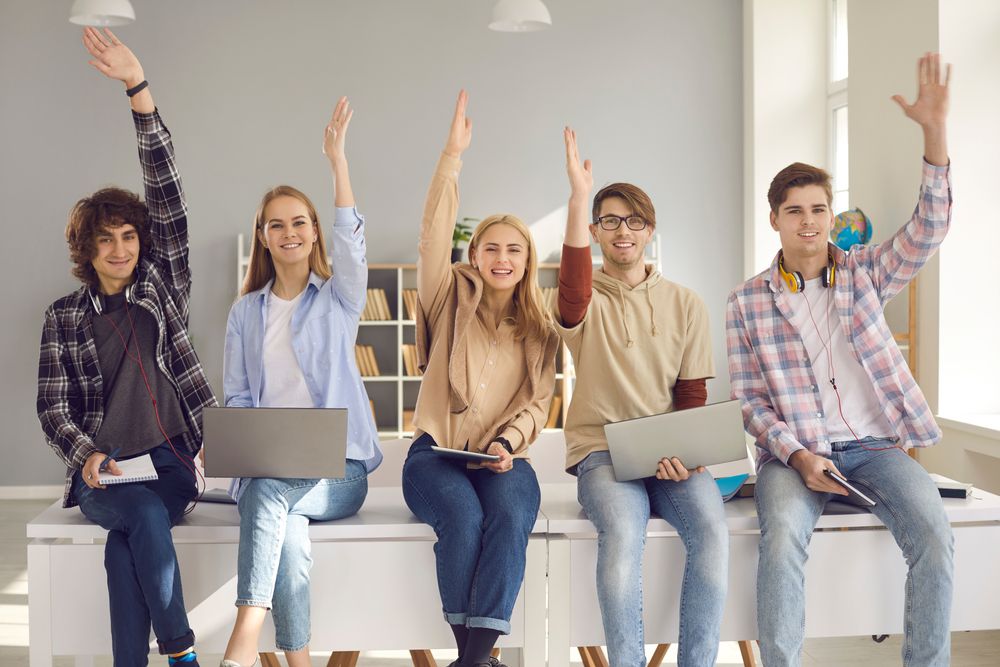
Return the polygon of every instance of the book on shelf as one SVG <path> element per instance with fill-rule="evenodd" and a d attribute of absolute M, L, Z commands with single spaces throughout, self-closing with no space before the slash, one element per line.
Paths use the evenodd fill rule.
<path fill-rule="evenodd" d="M 391 320 L 391 314 L 384 289 L 378 288 L 368 288 L 366 294 L 366 299 L 365 306 L 362 313 L 361 320 L 368 321 Z"/>
<path fill-rule="evenodd" d="M 355 345 L 356 362 L 361 376 L 370 377 L 380 375 L 378 365 L 374 354 L 374 350 L 373 346 L 367 345 Z"/>
<path fill-rule="evenodd" d="M 413 432 L 414 430 L 413 420 L 415 411 L 414 409 L 404 409 L 403 413 L 402 432 Z"/>
<path fill-rule="evenodd" d="M 417 290 L 415 289 L 403 289 L 403 299 L 406 315 L 406 319 L 411 320 L 416 320 L 418 303 Z"/>
<path fill-rule="evenodd" d="M 406 376 L 414 377 L 422 375 L 419 368 L 416 346 L 413 344 L 403 344 L 401 347 L 404 366 Z"/>
<path fill-rule="evenodd" d="M 547 421 L 544 428 L 557 428 L 561 411 L 562 403 L 562 399 L 559 395 L 554 395 L 550 404 Z"/>

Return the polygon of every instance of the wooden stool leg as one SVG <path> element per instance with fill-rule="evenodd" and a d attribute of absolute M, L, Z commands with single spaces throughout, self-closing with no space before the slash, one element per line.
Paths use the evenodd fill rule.
<path fill-rule="evenodd" d="M 743 661 L 744 667 L 756 667 L 755 659 L 750 639 L 738 642 Z"/>
<path fill-rule="evenodd" d="M 277 658 L 275 654 L 270 652 L 262 653 L 259 654 L 261 665 L 263 667 L 280 667 L 280 663 Z"/>
<path fill-rule="evenodd" d="M 499 658 L 500 656 L 501 651 L 499 647 L 494 647 L 491 652 L 491 655 L 494 657 Z"/>
<path fill-rule="evenodd" d="M 335 651 L 330 653 L 330 656 L 326 667 L 356 667 L 360 655 L 360 651 Z"/>
<path fill-rule="evenodd" d="M 647 666 L 648 667 L 660 667 L 669 649 L 670 644 L 658 644 Z"/>
<path fill-rule="evenodd" d="M 605 654 L 600 646 L 587 646 L 578 648 L 585 667 L 609 667 Z"/>
<path fill-rule="evenodd" d="M 424 649 L 412 650 L 409 651 L 414 667 L 437 667 L 437 664 L 430 650 Z"/>

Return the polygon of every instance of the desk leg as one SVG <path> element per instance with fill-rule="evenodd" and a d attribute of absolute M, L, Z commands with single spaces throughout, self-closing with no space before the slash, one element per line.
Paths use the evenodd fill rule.
<path fill-rule="evenodd" d="M 671 644 L 658 644 L 653 654 L 648 663 L 647 667 L 660 667 L 665 658 Z"/>
<path fill-rule="evenodd" d="M 743 640 L 738 642 L 743 661 L 744 667 L 756 667 L 755 658 L 750 640 Z"/>
<path fill-rule="evenodd" d="M 411 658 L 414 667 L 437 667 L 437 664 L 430 650 L 426 649 L 420 650 L 411 650 L 409 651 Z"/>
<path fill-rule="evenodd" d="M 356 667 L 360 655 L 360 651 L 333 651 L 331 654 L 326 667 Z"/>
<path fill-rule="evenodd" d="M 547 604 L 546 599 L 546 573 L 548 564 L 547 541 L 544 537 L 531 537 L 528 542 L 523 590 L 523 604 L 522 647 L 516 650 L 504 648 L 504 663 L 512 667 L 516 667 L 515 661 L 523 665 L 545 665 Z"/>
<path fill-rule="evenodd" d="M 609 667 L 607 659 L 601 647 L 599 646 L 582 646 L 578 647 L 584 667 Z"/>
<path fill-rule="evenodd" d="M 29 591 L 29 644 L 28 653 L 30 667 L 52 667 L 52 640 L 50 550 L 51 540 L 34 539 L 27 546 L 27 556 Z"/>
<path fill-rule="evenodd" d="M 570 540 L 563 536 L 554 535 L 547 538 L 548 562 L 548 667 L 569 667 L 570 645 L 571 605 L 570 594 L 571 587 L 570 556 Z"/>

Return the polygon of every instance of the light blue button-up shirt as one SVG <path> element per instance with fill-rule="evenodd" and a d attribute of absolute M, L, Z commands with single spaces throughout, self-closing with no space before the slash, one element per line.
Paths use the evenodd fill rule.
<path fill-rule="evenodd" d="M 355 361 L 355 346 L 360 316 L 365 304 L 368 272 L 365 256 L 364 220 L 353 207 L 338 207 L 329 243 L 334 276 L 325 281 L 313 273 L 291 320 L 293 350 L 315 406 L 325 408 L 348 408 L 347 458 L 362 461 L 370 473 L 381 463 L 382 454 L 367 393 Z M 233 305 L 228 316 L 224 362 L 224 387 L 225 405 L 229 407 L 259 407 L 263 377 L 262 359 L 268 299 L 273 280 L 260 289 L 244 296 Z M 238 498 L 240 482 L 235 479 L 231 494 Z"/>

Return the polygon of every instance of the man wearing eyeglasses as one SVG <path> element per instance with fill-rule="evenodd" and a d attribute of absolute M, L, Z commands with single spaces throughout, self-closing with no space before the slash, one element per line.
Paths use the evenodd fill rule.
<path fill-rule="evenodd" d="M 707 310 L 701 299 L 691 290 L 666 280 L 644 261 L 644 252 L 655 228 L 655 212 L 649 197 L 633 184 L 617 183 L 604 187 L 594 196 L 590 221 L 587 212 L 593 181 L 591 161 L 580 162 L 574 130 L 567 128 L 564 133 L 571 193 L 560 269 L 556 324 L 577 365 L 577 378 L 565 428 L 568 472 L 578 476 L 578 499 L 598 532 L 597 588 L 611 667 L 638 667 L 646 665 L 643 637 L 641 571 L 648 517 L 651 510 L 672 524 L 682 537 L 687 553 L 680 603 L 679 666 L 714 665 L 727 586 L 728 538 L 721 496 L 712 477 L 701 468 L 690 472 L 678 458 L 663 458 L 644 480 L 616 482 L 604 432 L 604 424 L 706 404 L 706 379 L 714 376 Z M 598 271 L 592 271 L 590 237 L 600 245 L 604 261 Z"/>

